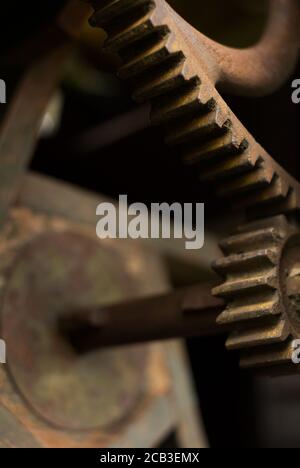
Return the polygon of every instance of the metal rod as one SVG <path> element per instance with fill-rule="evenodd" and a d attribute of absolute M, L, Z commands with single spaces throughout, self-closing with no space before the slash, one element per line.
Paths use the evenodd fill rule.
<path fill-rule="evenodd" d="M 224 307 L 223 300 L 211 296 L 211 290 L 214 285 L 209 283 L 199 285 L 177 290 L 169 294 L 129 302 L 106 307 L 96 307 L 88 310 L 83 309 L 65 314 L 60 320 L 59 325 L 60 329 L 72 344 L 74 348 L 80 352 L 86 352 L 101 347 L 121 345 L 183 337 L 189 337 L 216 334 L 225 330 L 216 323 L 216 319 Z"/>

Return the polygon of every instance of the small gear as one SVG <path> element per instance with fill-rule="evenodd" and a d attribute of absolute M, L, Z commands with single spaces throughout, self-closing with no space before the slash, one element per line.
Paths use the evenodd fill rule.
<path fill-rule="evenodd" d="M 277 365 L 275 372 L 299 372 L 299 367 L 293 363 L 292 356 L 294 350 L 293 345 L 294 340 L 300 338 L 300 233 L 296 223 L 287 220 L 285 216 L 281 215 L 274 218 L 245 225 L 240 229 L 238 234 L 223 241 L 221 247 L 225 257 L 215 262 L 214 267 L 218 273 L 225 277 L 225 282 L 214 289 L 213 294 L 226 299 L 228 303 L 227 307 L 217 320 L 221 324 L 226 324 L 234 330 L 227 340 L 227 348 L 231 350 L 242 350 L 241 366 L 245 368 L 262 367 L 274 372 L 273 366 Z"/>

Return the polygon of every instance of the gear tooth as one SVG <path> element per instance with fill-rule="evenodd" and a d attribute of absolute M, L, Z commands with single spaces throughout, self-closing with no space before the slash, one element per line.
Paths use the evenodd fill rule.
<path fill-rule="evenodd" d="M 187 115 L 195 115 L 196 111 L 201 115 L 210 112 L 215 108 L 215 103 L 210 94 L 208 94 L 206 89 L 202 86 L 199 78 L 196 77 L 191 79 L 180 89 L 176 90 L 176 93 L 169 93 L 161 99 L 153 101 L 153 104 L 151 116 L 152 123 L 156 125 L 163 124 L 167 124 L 179 118 L 185 117 Z M 191 73 L 187 76 L 190 77 Z"/>
<path fill-rule="evenodd" d="M 275 234 L 274 241 L 277 237 L 281 240 L 287 235 L 292 225 L 289 224 L 285 215 L 279 215 L 264 219 L 260 219 L 253 221 L 249 221 L 249 222 L 239 226 L 238 229 L 239 233 L 246 235 L 255 231 L 261 231 L 265 230 L 266 232 L 271 229 Z"/>
<path fill-rule="evenodd" d="M 280 213 L 292 213 L 296 211 L 298 206 L 297 196 L 294 190 L 290 189 L 286 197 L 281 199 L 273 200 L 269 203 L 261 206 L 257 206 L 254 208 L 248 208 L 246 212 L 249 219 L 257 219 L 274 216 Z"/>
<path fill-rule="evenodd" d="M 185 83 L 186 79 L 184 71 L 185 63 L 184 57 L 180 56 L 175 59 L 167 61 L 165 66 L 159 68 L 154 77 L 148 78 L 142 82 L 139 81 L 136 91 L 133 96 L 136 101 L 141 102 L 151 99 L 153 99 L 183 85 Z"/>
<path fill-rule="evenodd" d="M 237 253 L 244 252 L 248 252 L 254 249 L 267 248 L 271 248 L 277 244 L 280 234 L 275 227 L 270 227 L 268 228 L 260 229 L 247 232 L 236 235 L 231 237 L 224 240 L 220 243 L 220 247 L 222 251 L 225 255 L 231 255 Z"/>
<path fill-rule="evenodd" d="M 148 0 L 112 0 L 108 2 L 103 2 L 100 8 L 97 9 L 90 19 L 90 24 L 94 27 L 105 27 L 111 22 L 117 18 L 141 6 L 153 3 Z"/>
<path fill-rule="evenodd" d="M 288 335 L 285 324 L 281 319 L 280 319 L 275 322 L 277 323 L 264 325 L 258 323 L 257 326 L 250 329 L 239 330 L 231 334 L 226 342 L 226 346 L 228 350 L 237 350 L 250 348 L 258 346 L 271 345 L 275 343 L 280 343 L 287 339 Z"/>
<path fill-rule="evenodd" d="M 151 20 L 151 8 L 150 11 L 146 11 L 146 14 L 138 15 L 138 18 L 122 26 L 119 24 L 117 29 L 115 33 L 110 35 L 106 42 L 104 47 L 105 51 L 110 52 L 116 52 L 127 47 L 144 38 L 148 35 L 154 32 L 158 32 L 161 30 L 154 26 Z"/>
<path fill-rule="evenodd" d="M 206 140 L 214 137 L 226 132 L 228 123 L 218 107 L 207 114 L 197 116 L 192 119 L 188 119 L 188 121 L 175 124 L 167 132 L 166 140 L 168 144 L 174 146 L 198 139 Z"/>
<path fill-rule="evenodd" d="M 280 304 L 278 294 L 273 292 L 273 293 L 261 297 L 257 296 L 252 297 L 238 301 L 231 302 L 217 320 L 218 324 L 226 325 L 246 322 L 253 320 L 274 316 L 280 314 Z"/>
<path fill-rule="evenodd" d="M 254 269 L 258 270 L 262 268 L 265 269 L 269 267 L 274 267 L 278 259 L 278 252 L 275 248 L 273 249 L 262 249 L 258 251 L 255 251 L 238 254 L 233 254 L 229 256 L 220 259 L 213 263 L 213 267 L 217 272 L 221 274 L 232 273 L 241 273 L 245 271 L 248 272 Z"/>
<path fill-rule="evenodd" d="M 229 278 L 221 285 L 213 289 L 213 295 L 218 296 L 224 298 L 236 297 L 236 295 L 248 294 L 256 291 L 267 290 L 276 290 L 276 269 L 273 269 L 267 272 L 262 272 L 259 274 L 254 275 L 250 275 L 247 277 L 235 277 Z"/>
<path fill-rule="evenodd" d="M 120 78 L 125 79 L 133 78 L 160 64 L 161 64 L 170 58 L 182 58 L 184 57 L 181 51 L 177 50 L 176 42 L 174 40 L 171 33 L 166 30 L 161 36 L 161 31 L 155 38 L 151 37 L 151 40 L 148 39 L 141 49 L 134 52 L 134 56 L 129 59 L 129 60 L 121 54 L 121 56 L 126 63 L 119 69 L 119 73 Z"/>
<path fill-rule="evenodd" d="M 264 346 L 247 350 L 243 352 L 241 358 L 240 363 L 242 368 L 267 368 L 277 366 L 288 366 L 292 367 L 296 366 L 292 362 L 292 356 L 293 352 L 292 341 L 290 340 L 282 343 L 268 346 Z"/>
<path fill-rule="evenodd" d="M 268 204 L 284 200 L 287 196 L 290 188 L 288 183 L 279 177 L 275 174 L 274 178 L 270 185 L 266 188 L 255 193 L 242 198 L 238 202 L 234 202 L 234 207 L 239 210 L 242 208 L 251 208 L 256 209 L 262 205 Z"/>
<path fill-rule="evenodd" d="M 247 151 L 239 155 L 233 155 L 230 159 L 226 159 L 219 163 L 208 169 L 202 169 L 199 177 L 201 181 L 216 181 L 224 179 L 233 178 L 231 177 L 239 175 L 239 182 L 249 175 L 241 176 L 241 174 L 248 173 L 252 170 L 255 165 L 255 163 L 252 158 Z M 230 182 L 226 182 L 222 184 L 222 188 L 217 191 L 219 192 L 224 191 L 224 186 L 228 187 Z"/>
<path fill-rule="evenodd" d="M 208 142 L 201 145 L 194 145 L 194 147 L 188 151 L 185 151 L 183 158 L 184 163 L 189 164 L 199 164 L 204 163 L 208 161 L 215 161 L 222 160 L 222 158 L 227 158 L 230 156 L 236 156 L 242 153 L 247 149 L 247 143 L 244 139 L 240 142 L 236 140 L 232 132 L 229 129 L 229 131 L 213 140 Z"/>
<path fill-rule="evenodd" d="M 224 183 L 218 191 L 218 195 L 223 196 L 232 197 L 236 195 L 240 195 L 243 193 L 250 192 L 254 190 L 263 188 L 268 186 L 273 178 L 274 174 L 267 171 L 263 168 L 257 167 L 245 175 L 239 176 L 234 179 L 230 179 L 228 182 Z"/>

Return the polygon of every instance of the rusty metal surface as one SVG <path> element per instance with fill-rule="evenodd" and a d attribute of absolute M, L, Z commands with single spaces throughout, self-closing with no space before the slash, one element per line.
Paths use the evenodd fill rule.
<path fill-rule="evenodd" d="M 60 13 L 55 24 L 49 27 L 47 39 L 40 48 L 34 61 L 28 65 L 20 79 L 12 100 L 5 115 L 0 127 L 0 152 L 1 156 L 0 195 L 0 224 L 4 222 L 9 207 L 15 202 L 22 176 L 26 170 L 37 142 L 38 135 L 44 114 L 62 75 L 66 60 L 69 55 L 75 37 L 86 19 L 89 9 L 77 0 L 69 0 Z"/>
<path fill-rule="evenodd" d="M 177 412 L 179 416 L 178 421 L 177 438 L 182 448 L 193 448 L 197 447 L 204 448 L 209 448 L 209 443 L 203 419 L 201 416 L 201 401 L 199 405 L 199 399 L 191 377 L 189 369 L 190 363 L 188 353 L 186 347 L 181 344 L 177 341 L 171 341 L 166 344 L 169 368 L 173 378 L 173 398 L 177 408 Z M 183 395 L 189 395 L 189 398 L 184 398 Z"/>
<path fill-rule="evenodd" d="M 199 172 L 200 181 L 214 184 L 217 194 L 230 200 L 235 208 L 245 214 L 246 220 L 266 219 L 281 214 L 287 214 L 293 227 L 297 231 L 297 216 L 300 205 L 300 185 L 275 162 L 247 131 L 227 106 L 217 89 L 250 95 L 260 95 L 276 89 L 290 74 L 299 54 L 299 31 L 300 5 L 297 0 L 274 0 L 270 2 L 269 20 L 264 36 L 256 46 L 245 50 L 234 50 L 211 41 L 189 25 L 163 0 L 120 0 L 104 2 L 93 2 L 96 11 L 91 20 L 92 25 L 104 28 L 108 32 L 107 49 L 119 54 L 122 64 L 119 73 L 120 77 L 129 80 L 134 89 L 134 97 L 138 102 L 151 101 L 151 123 L 164 126 L 166 134 L 166 142 L 182 153 L 184 162 Z M 282 265 L 278 258 L 283 245 L 274 245 L 277 255 L 274 268 L 268 264 L 269 253 L 264 253 L 264 235 L 262 235 L 262 246 L 252 244 L 251 227 L 246 227 L 250 232 L 248 239 L 242 241 L 230 255 L 217 264 L 227 279 L 225 285 L 213 291 L 230 302 L 228 308 L 220 318 L 220 323 L 234 304 L 236 308 L 229 322 L 235 332 L 236 341 L 231 337 L 228 345 L 232 347 L 254 347 L 252 365 L 259 361 L 259 351 L 265 356 L 264 365 L 271 361 L 268 357 L 270 346 L 260 347 L 275 342 L 280 346 L 291 337 L 299 336 L 283 303 L 275 310 L 270 290 L 285 298 L 284 287 L 279 279 Z M 275 276 L 275 286 L 268 284 L 270 274 Z M 272 361 L 281 363 L 275 348 Z M 240 331 L 245 327 L 252 329 L 252 334 Z M 279 325 L 274 317 L 274 309 L 279 316 Z M 266 325 L 266 321 L 272 323 L 273 329 Z M 271 240 L 271 252 L 274 247 Z M 250 321 L 254 317 L 255 325 Z"/>
<path fill-rule="evenodd" d="M 206 45 L 207 49 L 217 61 L 218 72 L 216 83 L 222 91 L 243 95 L 258 96 L 270 93 L 279 88 L 289 77 L 293 71 L 299 57 L 300 45 L 299 29 L 300 9 L 298 0 L 270 0 L 268 23 L 263 36 L 258 44 L 246 50 L 237 50 L 222 46 L 202 36 L 202 40 Z"/>
<path fill-rule="evenodd" d="M 26 430 L 25 426 L 21 425 L 20 424 L 17 418 L 2 406 L 0 408 L 0 448 L 41 448 L 41 447 L 31 434 Z"/>
<path fill-rule="evenodd" d="M 224 305 L 224 301 L 211 296 L 212 283 L 208 283 L 180 289 L 166 295 L 147 298 L 129 302 L 125 302 L 108 307 L 79 308 L 64 312 L 59 320 L 61 331 L 77 351 L 83 353 L 106 346 L 112 346 L 174 338 L 208 335 L 225 331 L 215 323 Z"/>
<path fill-rule="evenodd" d="M 60 73 L 69 45 L 68 39 L 62 46 L 35 63 L 22 82 L 1 131 L 1 155 L 3 163 L 3 191 L 0 200 L 3 220 L 0 243 L 1 267 L 1 298 L 4 302 L 1 330 L 8 343 L 9 374 L 0 369 L 0 400 L 9 417 L 15 420 L 20 432 L 15 431 L 16 440 L 12 442 L 9 425 L 3 439 L 3 446 L 22 445 L 59 447 L 95 447 L 111 445 L 136 420 L 142 420 L 143 413 L 156 403 L 162 403 L 169 413 L 164 426 L 156 431 L 157 437 L 177 422 L 171 418 L 170 397 L 171 385 L 162 350 L 147 346 L 148 353 L 140 348 L 134 357 L 134 349 L 120 353 L 111 352 L 96 359 L 90 356 L 87 365 L 80 367 L 65 348 L 65 342 L 54 332 L 53 321 L 57 304 L 62 304 L 67 295 L 71 302 L 83 294 L 79 288 L 71 295 L 69 286 L 78 280 L 78 269 L 82 280 L 90 280 L 90 267 L 93 275 L 102 274 L 102 264 L 94 250 L 88 241 L 87 250 L 91 249 L 93 254 L 83 266 L 77 251 L 85 245 L 84 235 L 76 230 L 70 234 L 65 233 L 65 221 L 39 216 L 34 216 L 25 210 L 8 212 L 8 208 L 15 199 L 22 174 L 25 170 L 36 140 L 36 134 L 47 103 Z M 134 290 L 126 288 L 126 295 L 141 296 L 165 286 L 163 274 L 153 258 L 143 254 L 138 249 L 122 253 L 128 275 L 132 276 Z M 126 377 L 115 387 L 103 385 L 103 375 L 107 376 L 107 368 L 118 369 L 118 374 Z M 152 431 L 150 436 L 144 428 L 143 439 L 153 437 L 154 421 L 157 425 L 161 414 L 156 410 L 152 413 Z M 95 292 L 96 282 L 90 281 L 86 294 Z M 73 22 L 70 32 L 64 18 L 60 17 L 67 33 L 73 35 Z M 97 410 L 100 397 L 108 405 Z M 150 354 L 143 362 L 143 373 L 140 364 L 144 354 Z M 138 385 L 137 378 L 143 374 L 144 381 Z M 89 379 L 84 378 L 89 369 Z M 14 314 L 9 313 L 13 307 Z"/>
<path fill-rule="evenodd" d="M 299 227 L 282 215 L 262 221 L 256 222 L 243 226 L 238 234 L 229 238 L 222 243 L 222 250 L 226 256 L 215 263 L 214 267 L 226 279 L 223 284 L 214 289 L 214 294 L 227 300 L 228 304 L 227 309 L 217 318 L 220 324 L 230 326 L 234 330 L 227 341 L 227 348 L 231 350 L 242 350 L 241 365 L 245 368 L 263 368 L 270 373 L 274 372 L 273 366 L 277 365 L 275 372 L 299 372 L 299 367 L 292 363 L 293 348 L 292 341 L 300 336 L 299 293 L 300 237 Z"/>
<path fill-rule="evenodd" d="M 161 348 L 151 346 L 92 353 L 82 359 L 74 354 L 54 325 L 56 313 L 61 313 L 61 304 L 80 303 L 95 299 L 109 302 L 156 292 L 167 287 L 163 272 L 154 257 L 148 258 L 148 254 L 136 244 L 133 250 L 115 241 L 102 243 L 95 239 L 89 228 L 44 215 L 34 215 L 27 209 L 13 209 L 2 233 L 0 245 L 1 265 L 1 299 L 5 305 L 2 312 L 1 332 L 8 343 L 8 357 L 9 375 L 2 366 L 0 374 L 0 403 L 19 422 L 20 442 L 31 434 L 38 445 L 54 447 L 91 447 L 108 446 L 126 433 L 157 399 L 162 399 L 161 404 L 168 405 L 171 384 Z M 145 275 L 144 261 L 147 266 L 147 275 Z M 145 427 L 144 440 L 148 437 Z M 81 261 L 84 254 L 85 262 Z"/>
<path fill-rule="evenodd" d="M 0 222 L 3 223 L 6 217 L 8 208 L 15 200 L 16 195 L 19 188 L 21 178 L 28 164 L 34 148 L 36 144 L 38 134 L 44 113 L 56 87 L 69 49 L 69 41 L 42 59 L 37 63 L 35 63 L 23 78 L 16 93 L 0 130 L 1 175 L 0 202 Z"/>
<path fill-rule="evenodd" d="M 215 88 L 216 81 L 208 70 L 210 64 L 205 53 L 199 57 L 197 49 L 201 50 L 201 41 L 183 33 L 182 19 L 174 14 L 169 6 L 162 0 L 150 1 L 122 0 L 115 2 L 106 2 L 103 7 L 98 3 L 92 21 L 93 25 L 104 27 L 108 33 L 107 48 L 118 53 L 124 62 L 119 71 L 120 76 L 131 81 L 135 90 L 134 97 L 139 101 L 150 100 L 152 104 L 151 119 L 153 123 L 162 125 L 166 130 L 166 142 L 183 154 L 183 161 L 194 166 L 199 172 L 199 177 L 202 182 L 215 183 L 217 193 L 234 201 L 235 196 L 239 194 L 238 200 L 239 208 L 251 213 L 255 210 L 255 216 L 262 216 L 285 211 L 292 211 L 300 205 L 300 193 L 299 184 L 280 167 L 252 137 L 233 114 Z M 287 11 L 297 8 L 298 2 L 286 2 Z M 278 4 L 284 9 L 282 2 L 278 0 Z M 287 31 L 287 24 L 283 30 Z"/>
<path fill-rule="evenodd" d="M 174 11 L 165 0 L 104 2 L 102 7 L 101 2 L 90 0 L 98 12 L 93 18 L 92 24 L 104 26 L 113 36 L 109 42 L 109 48 L 118 52 L 130 43 L 131 51 L 135 46 L 134 41 L 151 32 L 151 27 L 159 32 L 161 38 L 169 32 L 177 35 L 177 46 L 184 48 L 185 44 L 189 49 L 188 58 L 201 67 L 202 75 L 205 74 L 213 86 L 217 86 L 224 90 L 239 94 L 252 95 L 260 95 L 272 92 L 282 84 L 288 78 L 296 64 L 299 53 L 300 41 L 298 27 L 300 16 L 300 8 L 297 0 L 270 0 L 268 21 L 263 36 L 257 45 L 246 49 L 236 49 L 224 46 L 210 39 L 194 28 Z M 124 21 L 122 26 L 113 20 L 117 13 Z M 147 17 L 147 9 L 150 14 Z"/>
<path fill-rule="evenodd" d="M 98 352 L 83 356 L 76 354 L 66 340 L 61 337 L 57 325 L 57 318 L 64 309 L 81 304 L 87 306 L 96 303 L 109 303 L 134 293 L 134 286 L 114 251 L 99 245 L 97 241 L 82 234 L 68 231 L 61 233 L 49 232 L 34 239 L 20 250 L 9 275 L 2 312 L 3 337 L 6 341 L 10 372 L 19 389 L 34 409 L 44 417 L 50 424 L 67 429 L 85 430 L 110 426 L 125 418 L 135 408 L 145 391 L 145 377 L 144 372 L 147 367 L 147 354 L 144 347 L 125 350 L 121 353 L 115 350 Z"/>
<path fill-rule="evenodd" d="M 242 125 L 227 106 L 216 88 L 251 95 L 261 95 L 279 86 L 291 71 L 299 52 L 299 3 L 295 0 L 275 0 L 271 2 L 270 21 L 262 41 L 253 49 L 240 51 L 230 49 L 215 43 L 190 27 L 162 0 L 113 0 L 102 3 L 97 1 L 92 23 L 97 26 L 104 26 L 108 33 L 107 49 L 119 53 L 123 62 L 119 76 L 131 80 L 137 101 L 152 101 L 151 121 L 165 127 L 167 143 L 181 151 L 185 162 L 198 168 L 200 180 L 215 183 L 218 194 L 234 199 L 238 196 L 238 208 L 254 219 L 285 213 L 293 217 L 300 207 L 300 186 L 263 149 Z M 105 411 L 95 411 L 95 401 L 92 396 L 98 374 L 92 371 L 100 362 L 106 376 L 107 359 L 88 355 L 89 363 L 81 368 L 65 342 L 53 331 L 51 311 L 56 310 L 55 301 L 62 298 L 57 295 L 57 281 L 44 283 L 43 272 L 49 277 L 57 273 L 57 263 L 66 260 L 62 265 L 67 301 L 80 299 L 76 295 L 69 297 L 74 271 L 67 271 L 74 261 L 78 269 L 75 239 L 65 238 L 59 251 L 60 233 L 51 238 L 47 237 L 37 240 L 20 251 L 10 277 L 4 303 L 4 336 L 12 348 L 10 366 L 12 377 L 31 407 L 52 425 L 67 430 L 101 428 L 123 419 L 111 409 L 120 398 L 124 401 L 124 415 L 128 414 L 138 403 L 141 388 L 135 383 L 140 371 L 140 355 L 129 359 L 136 371 L 129 372 L 129 382 L 138 391 L 128 397 L 122 385 L 117 386 Z M 265 227 L 260 224 L 246 227 L 247 234 L 233 241 L 232 252 L 216 266 L 226 277 L 226 282 L 213 292 L 230 301 L 228 307 L 218 320 L 234 329 L 227 343 L 230 349 L 243 349 L 242 365 L 246 367 L 278 365 L 291 371 L 291 338 L 300 336 L 294 277 L 295 266 L 292 260 L 298 256 L 298 241 L 294 243 L 296 229 L 293 220 L 287 225 L 281 217 Z M 2 220 L 16 192 L 16 184 L 27 163 L 47 97 L 56 80 L 56 68 L 51 60 L 47 64 L 55 76 L 41 85 L 41 106 L 27 117 L 23 112 L 16 128 L 14 119 L 30 102 L 33 85 L 43 74 L 34 72 L 17 97 L 3 131 L 4 140 L 4 172 Z M 20 151 L 22 139 L 14 143 L 14 134 L 20 127 L 26 144 L 24 154 Z M 26 352 L 13 347 L 17 328 L 21 326 L 20 341 Z M 91 255 L 90 261 L 95 275 L 99 272 L 93 263 L 97 256 Z M 98 387 L 100 395 L 107 399 L 107 388 Z M 40 252 L 46 253 L 49 260 L 46 264 L 40 258 Z M 49 372 L 54 365 L 61 370 L 58 374 Z M 18 310 L 18 314 L 10 314 L 11 306 Z M 41 369 L 40 358 L 49 365 Z M 17 158 L 12 168 L 11 153 Z M 286 270 L 290 272 L 287 279 L 281 276 Z M 34 339 L 37 325 L 40 339 Z M 48 314 L 40 314 L 47 304 Z M 73 399 L 67 398 L 74 386 Z M 87 369 L 92 380 L 84 378 Z M 32 298 L 27 292 L 34 285 Z M 41 331 L 47 329 L 45 340 Z M 54 244 L 56 253 L 50 252 Z M 252 244 L 256 235 L 257 245 Z M 100 260 L 97 267 L 103 267 Z"/>

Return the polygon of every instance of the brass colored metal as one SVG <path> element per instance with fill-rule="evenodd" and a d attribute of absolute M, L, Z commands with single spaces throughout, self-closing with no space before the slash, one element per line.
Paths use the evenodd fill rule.
<path fill-rule="evenodd" d="M 224 305 L 223 300 L 211 296 L 212 283 L 195 286 L 176 291 L 167 295 L 152 297 L 130 302 L 118 304 L 110 307 L 98 307 L 63 313 L 60 323 L 61 330 L 79 352 L 85 352 L 107 346 L 120 345 L 166 339 L 208 335 L 225 331 L 215 322 Z"/>
<path fill-rule="evenodd" d="M 246 368 L 253 367 L 262 367 L 269 372 L 274 371 L 274 365 L 280 365 L 280 372 L 299 372 L 299 367 L 292 362 L 293 344 L 293 339 L 299 339 L 300 331 L 299 297 L 300 233 L 299 227 L 286 219 L 283 215 L 253 223 L 243 226 L 238 234 L 223 241 L 221 248 L 226 256 L 215 263 L 214 267 L 226 279 L 223 284 L 214 289 L 214 294 L 227 300 L 228 304 L 227 308 L 218 318 L 218 323 L 229 326 L 234 330 L 227 341 L 227 348 L 231 350 L 242 350 L 241 366 Z"/>

